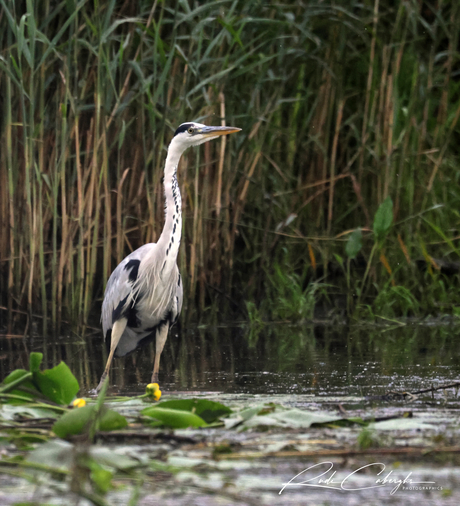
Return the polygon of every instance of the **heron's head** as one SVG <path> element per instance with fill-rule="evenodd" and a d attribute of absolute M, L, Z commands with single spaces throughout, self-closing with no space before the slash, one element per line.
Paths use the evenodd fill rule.
<path fill-rule="evenodd" d="M 198 123 L 188 122 L 180 125 L 175 132 L 173 140 L 177 143 L 184 149 L 191 146 L 196 146 L 220 136 L 226 135 L 240 131 L 242 129 L 228 126 L 208 126 Z"/>

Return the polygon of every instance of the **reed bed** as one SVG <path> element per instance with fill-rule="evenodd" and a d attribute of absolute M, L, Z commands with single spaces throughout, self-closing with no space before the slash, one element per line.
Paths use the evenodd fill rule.
<path fill-rule="evenodd" d="M 275 304 L 304 297 L 312 278 L 327 283 L 331 264 L 340 265 L 345 276 L 314 292 L 357 291 L 365 307 L 397 298 L 395 312 L 430 312 L 435 299 L 452 308 L 458 304 L 458 295 L 449 292 L 451 280 L 441 277 L 435 258 L 458 258 L 459 148 L 459 54 L 460 4 L 446 1 L 435 4 L 415 0 L 396 2 L 282 1 L 272 5 L 254 0 L 144 2 L 27 1 L 0 0 L 0 102 L 3 113 L 0 134 L 0 319 L 11 322 L 39 313 L 44 324 L 60 330 L 62 321 L 85 324 L 99 305 L 105 283 L 115 265 L 131 250 L 158 237 L 163 224 L 162 174 L 167 145 L 176 126 L 186 120 L 243 127 L 242 133 L 185 154 L 178 174 L 184 201 L 183 243 L 178 264 L 184 275 L 186 320 L 223 310 L 245 312 L 250 306 L 276 318 Z M 375 239 L 371 231 L 375 212 L 388 195 L 393 200 L 393 226 L 374 257 L 364 286 L 362 271 L 346 268 L 345 244 L 352 230 L 363 229 L 362 259 L 367 260 Z M 429 273 L 420 276 L 413 265 L 416 259 L 425 259 Z"/>

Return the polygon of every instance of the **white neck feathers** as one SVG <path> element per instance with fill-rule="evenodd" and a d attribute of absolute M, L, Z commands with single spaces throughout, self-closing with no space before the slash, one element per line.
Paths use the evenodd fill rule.
<path fill-rule="evenodd" d="M 173 139 L 169 147 L 166 159 L 164 173 L 165 214 L 165 221 L 163 230 L 157 243 L 161 258 L 163 258 L 163 262 L 160 266 L 160 272 L 162 277 L 167 276 L 171 270 L 175 266 L 180 244 L 182 227 L 182 203 L 179 185 L 177 179 L 177 170 L 180 158 L 185 148 L 181 146 Z"/>

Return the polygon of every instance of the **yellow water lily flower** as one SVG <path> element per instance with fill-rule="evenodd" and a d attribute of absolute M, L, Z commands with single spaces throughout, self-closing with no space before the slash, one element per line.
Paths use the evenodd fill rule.
<path fill-rule="evenodd" d="M 146 386 L 146 394 L 150 397 L 154 398 L 155 401 L 158 401 L 161 397 L 161 391 L 158 383 L 151 383 Z"/>
<path fill-rule="evenodd" d="M 74 406 L 72 407 L 79 408 L 84 407 L 86 405 L 86 401 L 85 400 L 81 398 L 78 398 L 74 400 L 72 404 Z"/>

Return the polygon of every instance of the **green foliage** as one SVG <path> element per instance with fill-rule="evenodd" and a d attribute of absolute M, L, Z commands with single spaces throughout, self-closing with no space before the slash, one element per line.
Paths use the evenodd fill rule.
<path fill-rule="evenodd" d="M 204 427 L 208 425 L 202 418 L 195 414 L 184 410 L 156 407 L 149 407 L 142 411 L 143 415 L 153 418 L 155 421 L 151 423 L 151 426 L 164 426 L 177 429 L 185 429 L 190 427 L 195 428 Z"/>
<path fill-rule="evenodd" d="M 22 396 L 31 400 L 35 398 L 41 399 L 43 397 L 59 405 L 68 405 L 75 397 L 79 389 L 79 383 L 66 364 L 63 362 L 53 368 L 42 371 L 39 368 L 43 358 L 43 354 L 34 352 L 30 356 L 30 372 L 20 369 L 14 371 L 7 376 L 0 387 L 0 394 L 4 394 L 11 391 L 11 395 Z M 14 402 L 18 400 L 12 396 L 11 401 Z M 13 389 L 13 386 L 18 388 Z"/>
<path fill-rule="evenodd" d="M 402 286 L 389 286 L 387 285 L 378 292 L 373 304 L 373 310 L 377 315 L 387 317 L 404 317 L 418 315 L 419 313 L 420 305 L 415 296 L 410 290 Z"/>
<path fill-rule="evenodd" d="M 316 264 L 325 266 L 343 253 L 342 234 L 350 230 L 372 228 L 377 242 L 387 239 L 389 264 L 394 266 L 400 253 L 395 234 L 402 236 L 415 260 L 421 254 L 420 241 L 428 245 L 428 254 L 441 257 L 454 253 L 460 195 L 458 164 L 459 100 L 455 71 L 460 13 L 456 2 L 439 2 L 427 10 L 423 2 L 380 1 L 374 13 L 374 3 L 336 3 L 328 1 L 262 2 L 258 0 L 218 2 L 138 2 L 128 8 L 126 2 L 53 2 L 46 4 L 1 0 L 0 35 L 4 49 L 0 58 L 2 115 L 0 200 L 5 203 L 0 209 L 0 269 L 1 301 L 11 316 L 16 308 L 40 312 L 59 329 L 62 311 L 75 322 L 86 321 L 110 272 L 129 250 L 159 236 L 163 214 L 162 193 L 159 189 L 166 145 L 179 122 L 194 119 L 217 124 L 224 109 L 227 123 L 244 129 L 226 144 L 224 160 L 219 164 L 220 143 L 187 154 L 179 170 L 180 186 L 185 189 L 184 244 L 190 245 L 192 256 L 183 247 L 179 259 L 191 311 L 205 309 L 207 282 L 231 296 L 244 291 L 245 299 L 260 307 L 261 288 L 286 249 L 293 262 L 284 272 L 303 272 L 310 244 L 317 255 Z M 298 294 L 281 293 L 280 317 L 298 319 L 311 312 L 311 304 L 301 308 Z M 388 274 L 377 268 L 371 286 L 385 286 Z M 373 244 L 363 237 L 362 255 L 369 259 Z M 351 270 L 352 281 L 346 285 L 352 293 L 362 278 Z M 367 304 L 375 295 L 368 280 L 363 287 Z M 345 252 L 350 259 L 359 249 L 357 242 Z M 297 300 L 291 311 L 285 301 Z M 440 244 L 439 231 L 447 237 Z"/>
<path fill-rule="evenodd" d="M 30 400 L 25 397 L 22 398 L 22 400 L 16 399 L 14 403 L 9 400 L 9 399 L 2 396 L 0 399 L 0 419 L 12 421 L 20 416 L 32 418 L 39 418 L 56 419 L 61 413 L 67 411 L 63 409 L 58 410 L 54 407 L 45 403 L 39 403 L 35 401 L 33 403 L 27 402 Z"/>
<path fill-rule="evenodd" d="M 267 285 L 266 296 L 261 307 L 261 312 L 267 313 L 272 320 L 279 321 L 288 321 L 311 320 L 313 317 L 314 309 L 316 302 L 316 295 L 324 286 L 319 283 L 306 283 L 306 276 L 301 276 L 295 273 L 289 272 L 290 268 L 286 265 L 282 267 L 278 264 L 274 264 L 270 272 L 267 272 Z"/>
<path fill-rule="evenodd" d="M 391 198 L 387 197 L 382 203 L 379 207 L 374 217 L 373 230 L 377 241 L 382 242 L 385 237 L 390 229 L 393 221 L 393 203 Z"/>
<path fill-rule="evenodd" d="M 59 477 L 62 482 L 66 478 L 70 478 L 70 487 L 73 492 L 97 505 L 103 506 L 107 504 L 102 497 L 117 486 L 112 481 L 117 472 L 126 477 L 128 473 L 132 472 L 140 465 L 138 460 L 111 449 L 95 446 L 88 447 L 80 444 L 74 444 L 57 439 L 45 443 L 30 452 L 26 457 L 24 462 L 25 466 L 35 468 L 35 473 L 49 474 L 50 482 L 52 477 Z"/>
<path fill-rule="evenodd" d="M 197 415 L 207 423 L 212 423 L 216 421 L 222 416 L 230 414 L 232 410 L 223 404 L 205 399 L 177 399 L 173 400 L 165 401 L 156 404 L 155 408 L 164 408 L 183 411 L 188 411 Z"/>
<path fill-rule="evenodd" d="M 234 415 L 225 420 L 226 427 L 231 428 L 238 427 L 238 430 L 245 430 L 255 428 L 266 428 L 273 427 L 284 428 L 307 429 L 314 425 L 327 424 L 339 421 L 343 418 L 320 410 L 315 412 L 293 408 L 285 408 L 282 406 L 278 405 L 267 411 L 266 406 L 260 406 L 255 408 L 251 408 L 251 411 L 242 412 Z"/>
<path fill-rule="evenodd" d="M 364 450 L 371 448 L 378 448 L 382 446 L 381 434 L 377 434 L 375 430 L 369 429 L 368 427 L 364 427 L 358 435 L 357 438 L 357 442 L 359 449 Z"/>
<path fill-rule="evenodd" d="M 68 367 L 63 361 L 59 365 L 53 368 L 42 372 L 38 371 L 34 372 L 34 379 L 41 393 L 42 393 L 49 399 L 58 404 L 65 405 L 69 404 L 75 397 L 79 389 L 78 383 Z"/>
<path fill-rule="evenodd" d="M 114 476 L 113 472 L 108 470 L 96 463 L 90 462 L 88 466 L 91 472 L 90 474 L 90 478 L 95 487 L 96 491 L 104 495 L 113 488 L 112 480 Z"/>
<path fill-rule="evenodd" d="M 255 347 L 258 341 L 260 334 L 264 328 L 265 324 L 263 320 L 261 312 L 254 302 L 250 301 L 245 301 L 249 322 L 249 329 L 247 335 L 247 339 L 250 347 L 253 348 Z"/>
<path fill-rule="evenodd" d="M 26 399 L 32 399 L 40 393 L 32 380 L 32 374 L 24 369 L 17 369 L 13 371 L 5 378 L 0 386 L 0 393 L 4 394 L 8 392 L 12 395 L 19 396 Z M 17 386 L 21 386 L 21 389 L 13 388 Z M 13 398 L 11 401 L 16 402 Z"/>
<path fill-rule="evenodd" d="M 345 251 L 346 254 L 349 259 L 355 259 L 358 254 L 361 250 L 363 245 L 362 240 L 362 234 L 361 229 L 356 229 L 350 234 L 346 244 Z"/>
<path fill-rule="evenodd" d="M 43 354 L 35 352 L 31 352 L 29 359 L 29 366 L 30 372 L 35 373 L 39 371 L 41 363 L 43 359 Z"/>
<path fill-rule="evenodd" d="M 73 409 L 62 416 L 53 426 L 52 430 L 57 436 L 64 439 L 74 435 L 88 433 L 93 425 L 95 431 L 108 431 L 121 429 L 127 426 L 127 421 L 125 417 L 116 412 L 103 406 L 99 412 L 96 405 L 91 405 Z"/>
<path fill-rule="evenodd" d="M 191 427 L 195 428 L 204 427 L 209 424 L 217 422 L 222 416 L 227 416 L 233 411 L 226 406 L 220 403 L 203 399 L 182 399 L 176 400 L 164 401 L 152 407 L 144 409 L 141 413 L 145 416 L 150 417 L 157 421 L 151 423 L 152 426 L 164 426 L 174 428 L 186 428 Z"/>

